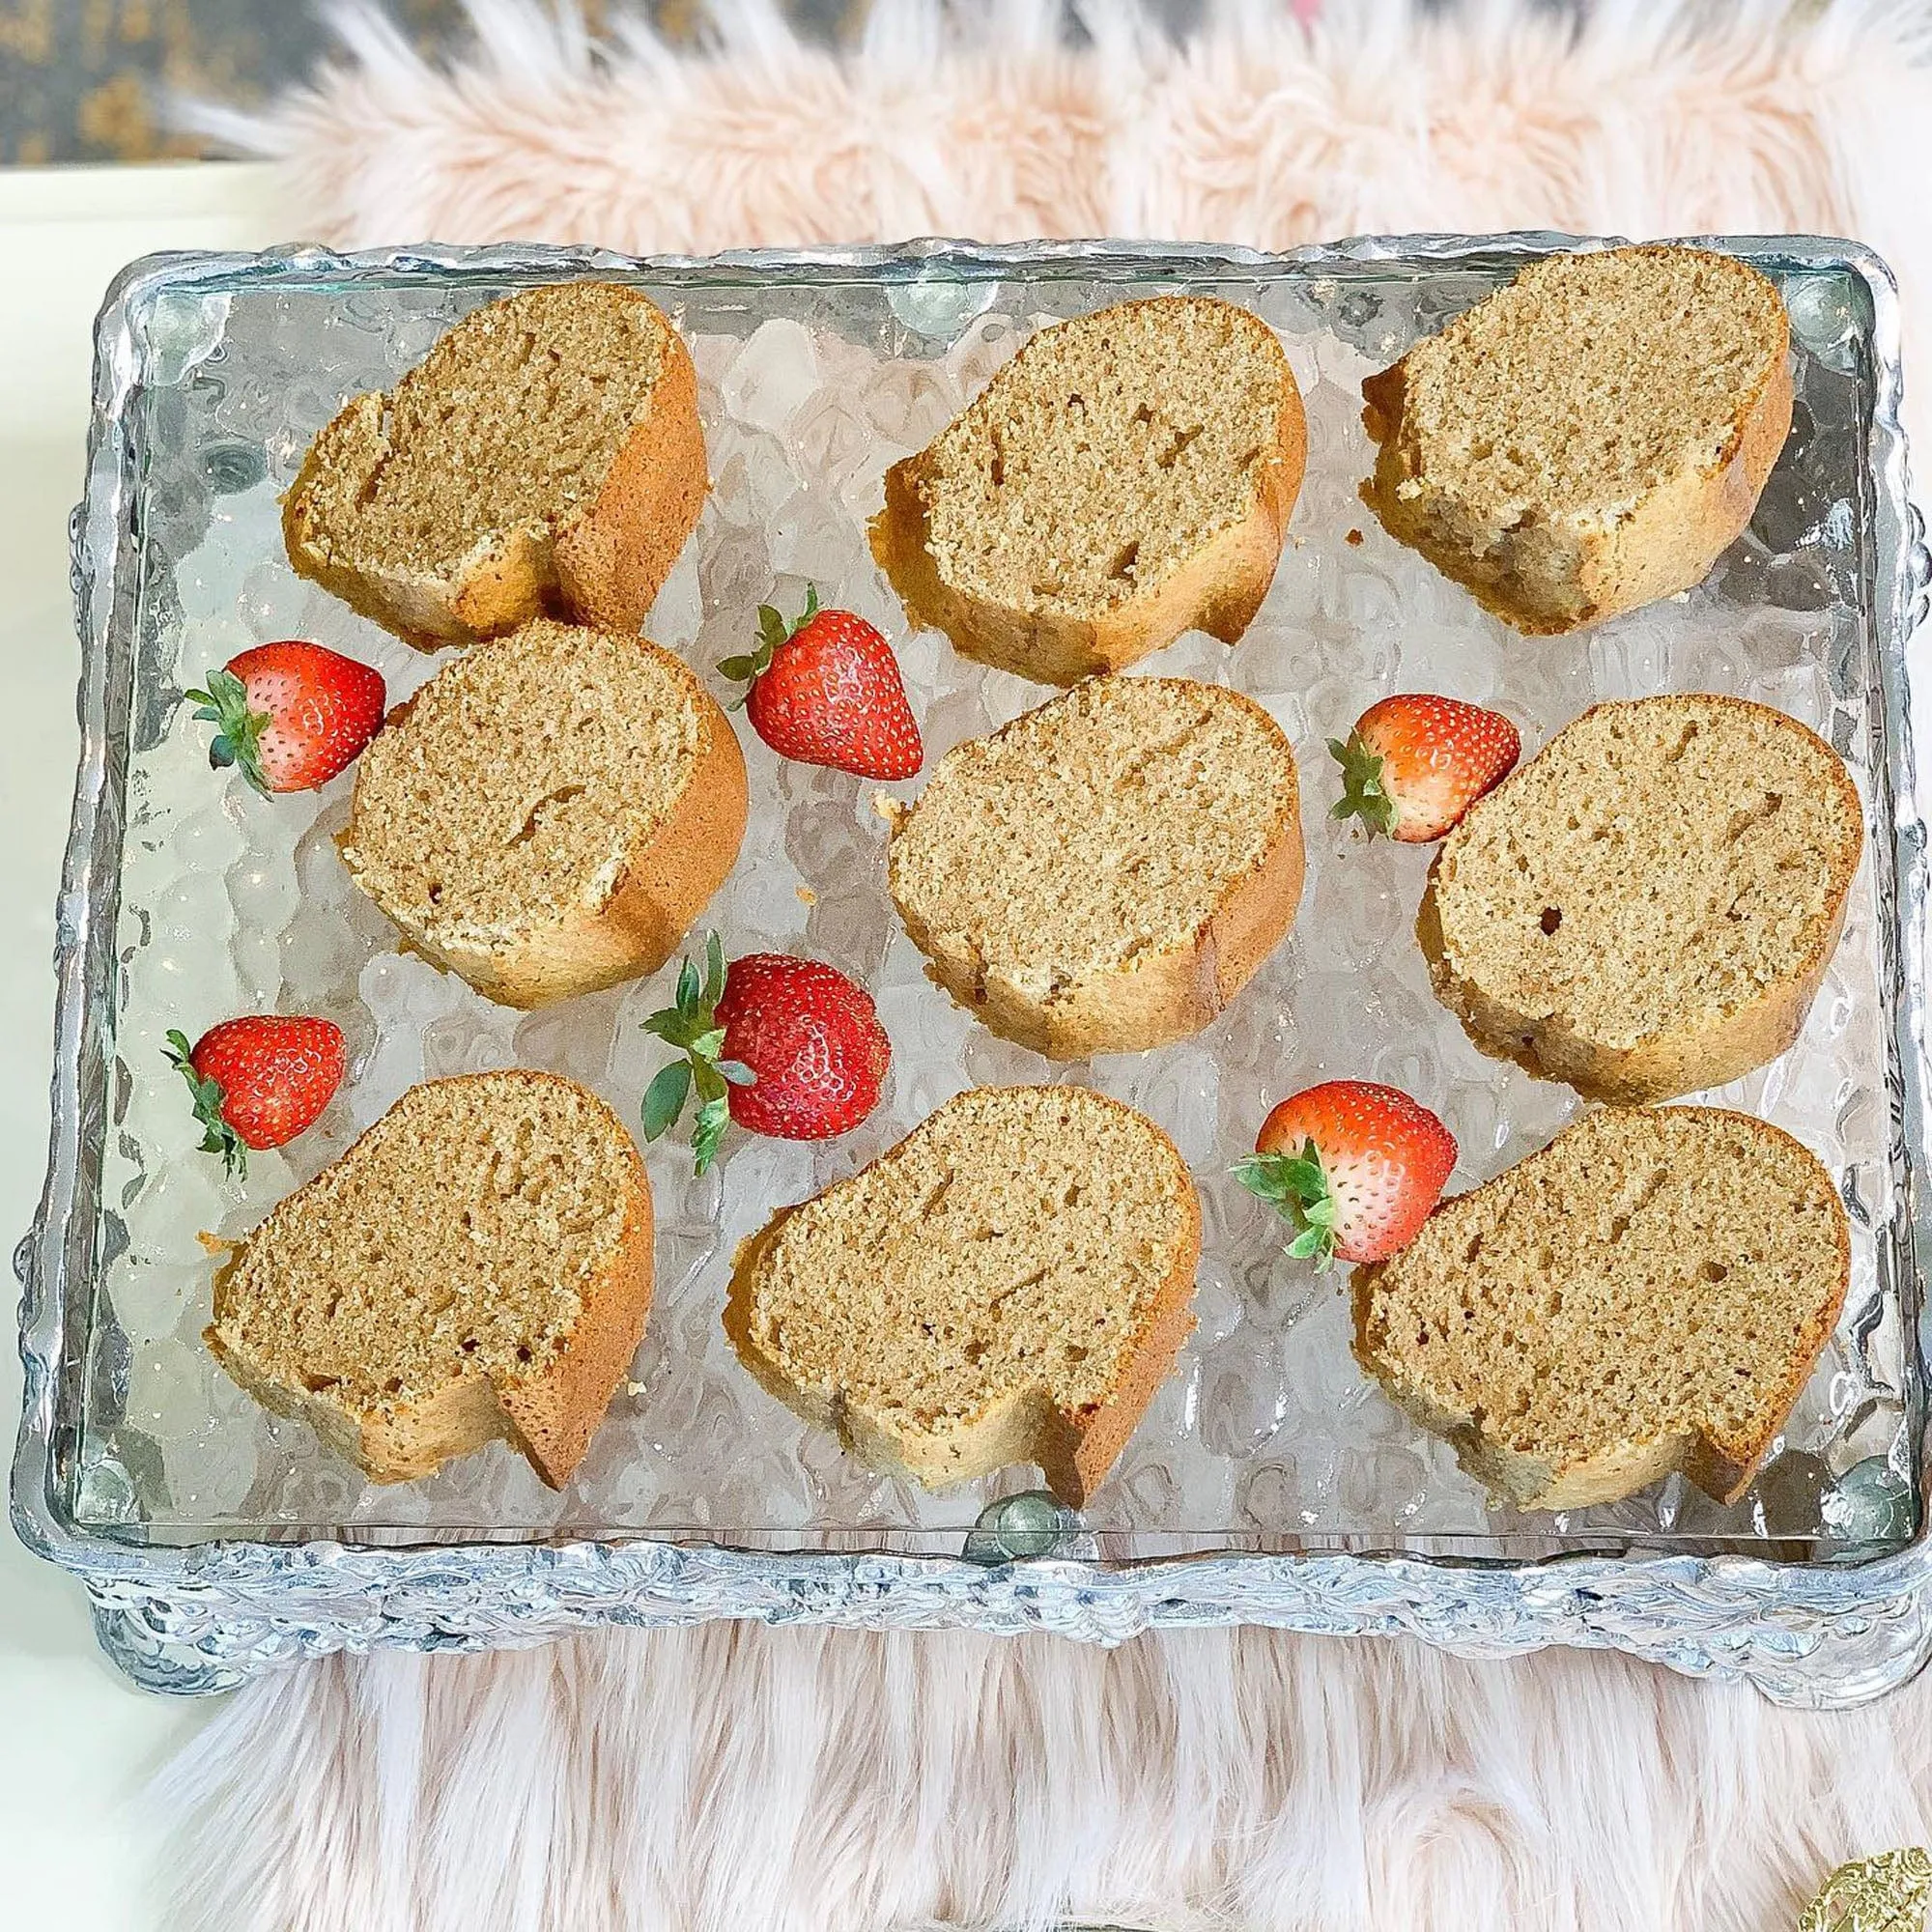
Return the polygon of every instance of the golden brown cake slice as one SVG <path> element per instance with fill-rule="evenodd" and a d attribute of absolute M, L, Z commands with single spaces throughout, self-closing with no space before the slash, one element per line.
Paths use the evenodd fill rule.
<path fill-rule="evenodd" d="M 380 732 L 360 759 L 342 853 L 354 880 L 398 924 L 411 948 L 506 1006 L 533 1007 L 651 973 L 668 958 L 733 866 L 747 820 L 747 784 L 741 751 L 726 717 L 682 660 L 645 640 L 541 619 L 448 663 Z"/>
<path fill-rule="evenodd" d="M 508 1439 L 553 1488 L 563 1485 L 581 1459 L 644 1330 L 652 1289 L 652 1211 L 645 1169 L 624 1125 L 596 1094 L 554 1074 L 515 1069 L 438 1080 L 412 1088 L 338 1160 L 280 1203 L 217 1269 L 208 1346 L 231 1377 L 270 1408 L 309 1422 L 324 1440 L 381 1483 L 414 1479 L 493 1439 Z"/>
<path fill-rule="evenodd" d="M 912 808 L 890 807 L 889 891 L 933 979 L 998 1034 L 1058 1059 L 1151 1047 L 1200 1032 L 1242 987 L 1292 924 L 1304 874 L 1296 766 L 1287 736 L 1261 706 L 1237 692 L 1190 680 L 1116 676 L 1092 679 L 993 733 L 949 752 Z"/>
<path fill-rule="evenodd" d="M 1559 732 L 1539 754 L 1475 806 L 1440 847 L 1420 911 L 1417 930 L 1437 993 L 1482 1048 L 1605 1101 L 1647 1102 L 1719 1086 L 1778 1055 L 1797 1037 L 1837 944 L 1863 837 L 1860 799 L 1841 759 L 1806 726 L 1772 708 L 1726 696 L 1679 695 L 1598 705 Z"/>
<path fill-rule="evenodd" d="M 635 288 L 579 280 L 526 290 L 478 308 L 454 327 L 392 390 L 356 396 L 318 434 L 283 504 L 284 540 L 294 567 L 386 628 L 424 647 L 501 634 L 554 609 L 621 631 L 639 630 L 701 510 L 708 480 L 692 358 L 666 317 Z"/>
<path fill-rule="evenodd" d="M 885 509 L 872 525 L 872 549 L 915 621 L 945 632 L 964 655 L 1038 681 L 1062 684 L 1128 665 L 1197 626 L 1230 644 L 1239 639 L 1269 589 L 1304 469 L 1306 433 L 1299 392 L 1274 331 L 1244 309 L 1213 298 L 1175 297 L 1123 303 L 1039 329 L 931 445 L 887 470 Z"/>
<path fill-rule="evenodd" d="M 1378 453 L 1363 497 L 1392 535 L 1415 549 L 1523 633 L 1563 633 L 1694 585 L 1746 527 L 1789 431 L 1792 404 L 1787 316 L 1776 286 L 1753 267 L 1719 253 L 1665 244 L 1548 256 L 1364 384 L 1364 421 Z"/>
<path fill-rule="evenodd" d="M 1722 1502 L 1740 1495 L 1777 1434 L 1838 1318 L 1849 1278 L 1849 1224 L 1831 1177 L 1811 1153 L 1778 1129 L 1744 1114 L 1702 1108 L 1594 1111 L 1492 1181 L 1439 1205 L 1407 1248 L 1353 1274 L 1355 1353 L 1418 1424 L 1447 1437 L 1469 1473 L 1526 1508 L 1568 1509 L 1625 1496 L 1678 1469 Z"/>
<path fill-rule="evenodd" d="M 746 1367 L 778 1398 L 870 1463 L 938 1488 L 1016 1463 L 1037 1463 L 1063 1500 L 1079 1506 L 1107 1473 L 1188 1334 L 1202 1224 L 1198 1197 L 1180 1155 L 1154 1123 L 1121 1103 L 1078 1087 L 972 1089 L 940 1108 L 880 1160 L 802 1206 L 783 1210 L 739 1249 L 724 1323 Z"/>

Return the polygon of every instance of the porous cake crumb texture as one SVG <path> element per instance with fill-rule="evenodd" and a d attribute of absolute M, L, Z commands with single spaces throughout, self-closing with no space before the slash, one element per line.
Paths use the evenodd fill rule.
<path fill-rule="evenodd" d="M 1406 356 L 1403 428 L 1422 472 L 1485 522 L 1507 526 L 1529 511 L 1586 528 L 1607 527 L 1647 493 L 1682 472 L 1719 468 L 1734 439 L 1741 398 L 1755 396 L 1764 380 L 1769 349 L 1781 353 L 1787 326 L 1776 291 L 1766 277 L 1728 257 L 1690 248 L 1655 247 L 1550 257 L 1412 350 Z"/>
<path fill-rule="evenodd" d="M 983 962 L 1045 996 L 1058 984 L 1192 943 L 1231 891 L 1298 819 L 1297 773 L 1288 741 L 1264 710 L 1236 692 L 1189 680 L 1112 676 L 1091 680 L 994 733 L 950 753 L 894 839 L 889 861 L 892 895 L 932 932 L 961 932 Z"/>
<path fill-rule="evenodd" d="M 1623 1446 L 1710 1436 L 1732 1463 L 1749 1466 L 1774 1435 L 1838 1313 L 1849 1264 L 1846 1220 L 1827 1172 L 1799 1143 L 1750 1117 L 1712 1109 L 1598 1110 L 1492 1182 L 1442 1205 L 1398 1256 L 1356 1276 L 1358 1352 L 1400 1397 L 1462 1422 L 1483 1443 L 1529 1458 L 1557 1474 Z"/>
<path fill-rule="evenodd" d="M 1600 705 L 1565 728 L 1539 755 L 1474 810 L 1444 846 L 1431 883 L 1447 969 L 1493 1002 L 1610 1049 L 1631 1048 L 1664 1031 L 1700 1025 L 1749 1005 L 1815 960 L 1833 931 L 1860 853 L 1862 820 L 1856 791 L 1838 757 L 1809 730 L 1775 710 L 1731 698 L 1673 696 Z"/>
<path fill-rule="evenodd" d="M 1266 325 L 1230 304 L 1207 299 L 1162 298 L 1115 306 L 1043 329 L 930 447 L 923 460 L 927 546 L 941 580 L 961 593 L 1008 608 L 1073 617 L 1096 617 L 1155 587 L 1215 534 L 1247 517 L 1256 505 L 1260 466 L 1278 457 L 1286 362 Z"/>
<path fill-rule="evenodd" d="M 605 901 L 617 886 L 628 855 L 647 843 L 689 783 L 699 747 L 701 688 L 682 661 L 642 640 L 540 619 L 507 638 L 477 646 L 440 671 L 416 696 L 404 724 L 383 731 L 361 757 L 345 854 L 360 884 L 393 915 L 440 939 L 481 941 L 514 935 Z"/>
<path fill-rule="evenodd" d="M 1379 450 L 1364 495 L 1394 536 L 1414 546 L 1520 631 L 1558 634 L 1692 586 L 1745 528 L 1789 430 L 1793 400 L 1788 322 L 1776 285 L 1751 266 L 1711 251 L 1659 244 L 1557 254 L 1540 262 L 1362 384 L 1366 424 Z"/>
<path fill-rule="evenodd" d="M 390 1417 L 463 1377 L 480 1374 L 501 1386 L 537 1378 L 553 1365 L 593 1286 L 618 1253 L 636 1182 L 635 1153 L 611 1111 L 572 1082 L 509 1072 L 428 1083 L 410 1090 L 341 1159 L 282 1202 L 250 1236 L 217 1284 L 214 1335 L 250 1367 L 290 1390 L 324 1396 L 352 1412 Z"/>
<path fill-rule="evenodd" d="M 569 283 L 530 290 L 478 310 L 441 339 L 426 359 L 389 391 L 381 426 L 384 446 L 372 467 L 321 465 L 312 525 L 338 559 L 369 569 L 446 574 L 489 533 L 535 525 L 554 532 L 602 491 L 613 459 L 641 415 L 659 379 L 665 352 L 664 323 L 651 304 L 616 287 Z"/>
<path fill-rule="evenodd" d="M 1191 1179 L 1170 1142 L 1135 1112 L 1076 1087 L 974 1089 L 939 1110 L 884 1158 L 788 1215 L 763 1258 L 753 1287 L 749 1327 L 758 1350 L 792 1382 L 840 1399 L 896 1435 L 967 1427 L 1012 1394 L 1036 1389 L 1069 1415 L 1111 1399 L 1197 1225 Z"/>

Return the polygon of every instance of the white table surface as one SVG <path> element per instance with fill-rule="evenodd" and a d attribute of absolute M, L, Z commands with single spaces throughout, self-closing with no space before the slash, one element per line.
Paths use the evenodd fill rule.
<path fill-rule="evenodd" d="M 268 171 L 224 163 L 0 172 L 0 249 L 13 268 L 0 317 L 0 656 L 9 699 L 0 756 L 0 902 L 7 920 L 0 945 L 0 1242 L 9 1251 L 33 1215 L 44 1167 L 51 1046 L 53 910 L 75 761 L 76 648 L 68 587 L 66 519 L 81 489 L 90 383 L 92 320 L 110 276 L 128 261 L 156 249 L 263 246 L 280 239 Z M 147 1932 L 164 1922 L 151 1874 L 159 1847 L 128 1802 L 202 1715 L 202 1707 L 137 1692 L 98 1656 L 80 1588 L 0 1531 L 0 1870 L 6 1873 L 0 1923 L 61 1926 L 65 1932 Z M 0 1349 L 0 1422 L 10 1459 L 21 1394 L 18 1357 L 11 1343 Z"/>

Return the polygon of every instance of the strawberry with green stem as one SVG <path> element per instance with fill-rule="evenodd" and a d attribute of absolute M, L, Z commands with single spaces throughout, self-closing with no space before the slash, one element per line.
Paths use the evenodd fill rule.
<path fill-rule="evenodd" d="M 716 1009 L 724 988 L 726 973 L 721 938 L 714 932 L 707 941 L 703 974 L 689 957 L 681 964 L 673 1006 L 650 1015 L 644 1029 L 682 1052 L 684 1057 L 667 1064 L 652 1080 L 642 1101 L 641 1122 L 647 1141 L 661 1138 L 680 1117 L 695 1087 L 699 1102 L 692 1138 L 696 1173 L 702 1175 L 713 1162 L 728 1122 L 728 1093 L 732 1084 L 749 1085 L 755 1079 L 752 1069 L 722 1055 L 726 1029 L 716 1021 Z"/>
<path fill-rule="evenodd" d="M 319 1118 L 339 1086 L 347 1066 L 344 1034 L 332 1021 L 313 1016 L 246 1015 L 214 1025 L 191 1045 L 179 1029 L 167 1033 L 166 1059 L 182 1072 L 193 1095 L 193 1117 L 205 1131 L 199 1151 L 221 1155 L 226 1173 L 245 1180 L 247 1151 L 276 1148 L 297 1137 Z"/>
<path fill-rule="evenodd" d="M 790 623 L 770 604 L 758 607 L 760 640 L 754 651 L 721 661 L 720 673 L 749 687 L 733 703 L 742 703 L 758 737 L 781 756 L 887 781 L 914 777 L 923 762 L 923 744 L 892 648 L 878 629 L 848 611 L 819 608 L 815 585 L 809 585 L 803 614 Z"/>
<path fill-rule="evenodd" d="M 1445 837 L 1476 803 L 1512 772 L 1520 754 L 1520 738 L 1514 724 L 1501 714 L 1453 698 L 1428 694 L 1397 694 L 1373 704 L 1358 720 L 1347 741 L 1330 739 L 1328 749 L 1341 767 L 1345 792 L 1330 813 L 1338 820 L 1357 816 L 1372 837 L 1379 834 L 1403 842 L 1430 842 Z"/>
<path fill-rule="evenodd" d="M 209 677 L 207 689 L 191 689 L 184 695 L 197 705 L 193 718 L 217 726 L 209 748 L 209 762 L 215 771 L 236 767 L 252 788 L 266 795 L 311 789 L 327 782 L 360 755 L 383 722 L 386 689 L 381 673 L 372 667 L 309 641 L 288 639 L 266 643 L 240 654 Z"/>
<path fill-rule="evenodd" d="M 1411 1240 L 1438 1200 L 1457 1160 L 1456 1141 L 1436 1116 L 1396 1088 L 1356 1080 L 1324 1082 L 1285 1099 L 1270 1112 L 1257 1137 L 1256 1152 L 1234 1169 L 1239 1182 L 1281 1213 L 1293 1231 L 1287 1252 L 1324 1272 L 1338 1259 L 1356 1264 L 1381 1260 Z"/>
<path fill-rule="evenodd" d="M 714 934 L 706 944 L 704 972 L 688 959 L 680 970 L 675 1005 L 645 1021 L 646 1028 L 685 1056 L 661 1069 L 646 1092 L 641 1114 L 646 1139 L 657 1140 L 678 1120 L 695 1088 L 700 1101 L 692 1141 L 696 1171 L 703 1174 L 715 1159 L 727 1121 L 753 1133 L 810 1141 L 840 1134 L 862 1122 L 877 1104 L 892 1050 L 868 994 L 824 962 L 773 953 L 745 954 L 725 967 L 721 944 Z"/>

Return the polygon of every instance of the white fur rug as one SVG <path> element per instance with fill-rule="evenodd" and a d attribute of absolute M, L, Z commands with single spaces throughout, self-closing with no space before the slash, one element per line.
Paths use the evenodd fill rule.
<path fill-rule="evenodd" d="M 1399 1644 L 1332 1643 L 1257 1633 L 1165 1635 L 1107 1654 L 1051 1642 L 724 1629 L 611 1634 L 488 1660 L 341 1659 L 265 1682 L 230 1701 L 156 1788 L 175 1817 L 183 1932 L 828 1932 L 921 1923 L 1032 1924 L 1061 1914 L 1180 1928 L 1782 1932 L 1834 1861 L 1932 1835 L 1932 1678 L 1861 1714 L 1813 1719 L 1599 1654 L 1477 1665 Z M 1600 0 L 1588 21 L 1498 0 L 1419 19 L 1399 0 L 1333 0 L 1311 32 L 1285 0 L 1214 3 L 1189 43 L 1173 46 L 1131 7 L 1086 0 L 1087 45 L 1063 45 L 1048 0 L 965 6 L 877 0 L 862 43 L 842 58 L 798 45 L 765 0 L 719 4 L 709 47 L 683 55 L 621 19 L 596 50 L 573 14 L 554 21 L 523 0 L 469 0 L 480 43 L 455 72 L 430 71 L 368 7 L 340 9 L 345 64 L 263 117 L 194 107 L 194 124 L 287 165 L 290 229 L 342 243 L 505 238 L 596 241 L 636 252 L 915 234 L 1165 236 L 1280 245 L 1360 231 L 1538 226 L 1635 235 L 1794 229 L 1853 233 L 1888 253 L 1907 288 L 1908 363 L 1932 368 L 1916 295 L 1932 314 L 1931 7 L 1898 0 Z"/>
<path fill-rule="evenodd" d="M 1107 1652 L 1049 1640 L 711 1627 L 694 1632 L 615 1632 L 488 1660 L 336 1660 L 277 1677 L 233 1699 L 166 1779 L 180 1820 L 181 1932 L 217 1928 L 553 1932 L 866 1932 L 933 1923 L 1030 1926 L 1059 1912 L 1115 1923 L 1247 1932 L 1788 1932 L 1829 1867 L 1848 1856 L 1927 1838 L 1932 1733 L 1920 1692 L 1833 1719 L 1779 1714 L 1747 1690 L 1704 1684 L 1605 1657 L 1566 1653 L 1483 1666 L 1405 1643 L 1322 1641 L 1254 1632 L 1172 1634 Z"/>
<path fill-rule="evenodd" d="M 1075 50 L 1061 34 L 1063 0 L 875 0 L 848 54 L 800 44 L 771 0 L 709 0 L 712 30 L 696 53 L 675 52 L 616 0 L 601 46 L 582 28 L 577 0 L 469 0 L 476 47 L 452 73 L 427 66 L 371 0 L 322 0 L 343 43 L 344 63 L 265 115 L 185 104 L 186 125 L 286 168 L 293 228 L 339 245 L 516 239 L 594 242 L 639 254 L 944 234 L 992 240 L 1102 235 L 1210 240 L 1274 248 L 1358 233 L 1540 228 L 1638 237 L 1714 232 L 1853 233 L 1909 275 L 1932 271 L 1932 199 L 1923 194 L 1932 18 L 1926 0 L 1472 0 L 1426 13 L 1417 0 L 1329 0 L 1308 26 L 1293 0 L 1205 0 L 1201 29 L 1176 45 L 1132 0 L 1070 0 L 1091 40 Z"/>

